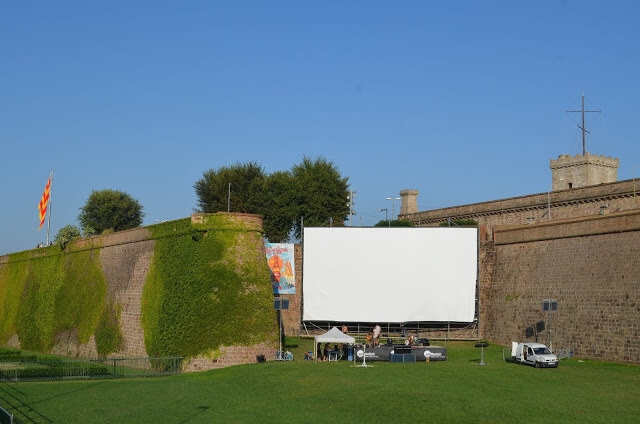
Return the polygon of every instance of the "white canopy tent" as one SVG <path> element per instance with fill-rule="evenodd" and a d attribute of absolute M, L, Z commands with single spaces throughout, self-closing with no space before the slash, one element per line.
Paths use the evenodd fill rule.
<path fill-rule="evenodd" d="M 326 343 L 355 344 L 355 338 L 346 334 L 345 334 L 336 327 L 334 327 L 326 333 L 314 337 L 314 350 L 315 360 L 318 361 L 317 354 L 318 348 L 318 344 Z"/>

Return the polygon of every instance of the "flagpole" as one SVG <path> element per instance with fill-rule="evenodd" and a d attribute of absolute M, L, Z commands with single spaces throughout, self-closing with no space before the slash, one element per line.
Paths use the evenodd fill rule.
<path fill-rule="evenodd" d="M 53 170 L 51 170 L 50 179 L 51 182 L 49 188 L 48 212 L 48 222 L 47 233 L 46 246 L 50 245 L 49 244 L 50 225 L 51 215 L 51 205 L 52 201 L 51 199 L 52 189 L 52 185 L 53 179 L 52 181 L 53 174 Z"/>

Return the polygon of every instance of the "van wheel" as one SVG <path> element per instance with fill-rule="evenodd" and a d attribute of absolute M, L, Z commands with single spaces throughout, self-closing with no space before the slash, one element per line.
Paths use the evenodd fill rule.
<path fill-rule="evenodd" d="M 537 368 L 540 368 L 540 363 L 539 362 L 535 362 L 535 365 L 533 365 Z"/>

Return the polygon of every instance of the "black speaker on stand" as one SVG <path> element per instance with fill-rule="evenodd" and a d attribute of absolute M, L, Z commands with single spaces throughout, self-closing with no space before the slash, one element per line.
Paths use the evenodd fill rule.
<path fill-rule="evenodd" d="M 487 348 L 489 344 L 486 342 L 478 342 L 480 343 L 476 343 L 475 346 L 477 348 L 481 348 L 481 359 L 480 363 L 476 363 L 475 365 L 482 365 L 480 366 L 489 365 L 486 363 L 484 363 L 484 349 L 486 346 Z"/>

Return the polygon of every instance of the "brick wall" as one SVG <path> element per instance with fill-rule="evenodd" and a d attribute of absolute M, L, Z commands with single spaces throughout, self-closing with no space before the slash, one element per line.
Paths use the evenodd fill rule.
<path fill-rule="evenodd" d="M 495 242 L 487 241 L 481 244 L 480 267 L 480 326 L 482 335 L 493 342 L 509 345 L 511 341 L 532 340 L 536 337 L 526 337 L 527 328 L 544 320 L 548 327 L 548 314 L 542 311 L 542 300 L 550 298 L 558 300 L 559 310 L 552 316 L 554 349 L 571 349 L 579 357 L 634 363 L 640 363 L 640 249 L 640 210 L 628 212 L 520 227 L 494 228 Z M 539 341 L 546 343 L 550 334 L 547 328 L 538 335 Z"/>
<path fill-rule="evenodd" d="M 264 357 L 265 360 L 276 360 L 276 348 L 269 344 L 259 344 L 252 346 L 228 346 L 230 347 L 221 346 L 219 350 L 220 356 L 215 358 L 211 358 L 204 356 L 193 358 L 187 361 L 184 368 L 184 372 L 190 372 L 221 368 L 233 365 L 245 364 L 258 362 L 258 357 Z"/>
<path fill-rule="evenodd" d="M 121 307 L 120 318 L 120 325 L 124 341 L 122 350 L 113 356 L 148 357 L 144 343 L 144 333 L 141 322 L 142 304 L 142 293 L 153 254 L 154 241 L 149 239 L 139 241 L 134 243 L 128 242 L 106 246 L 101 249 L 100 258 L 104 274 L 108 284 L 107 299 L 112 301 Z M 149 231 L 140 228 L 140 233 Z"/>
<path fill-rule="evenodd" d="M 296 293 L 292 295 L 280 295 L 280 297 L 289 299 L 289 310 L 282 310 L 282 319 L 285 335 L 290 336 L 299 336 L 300 334 L 302 311 L 302 247 L 299 243 L 294 245 L 295 267 L 295 277 Z"/>

